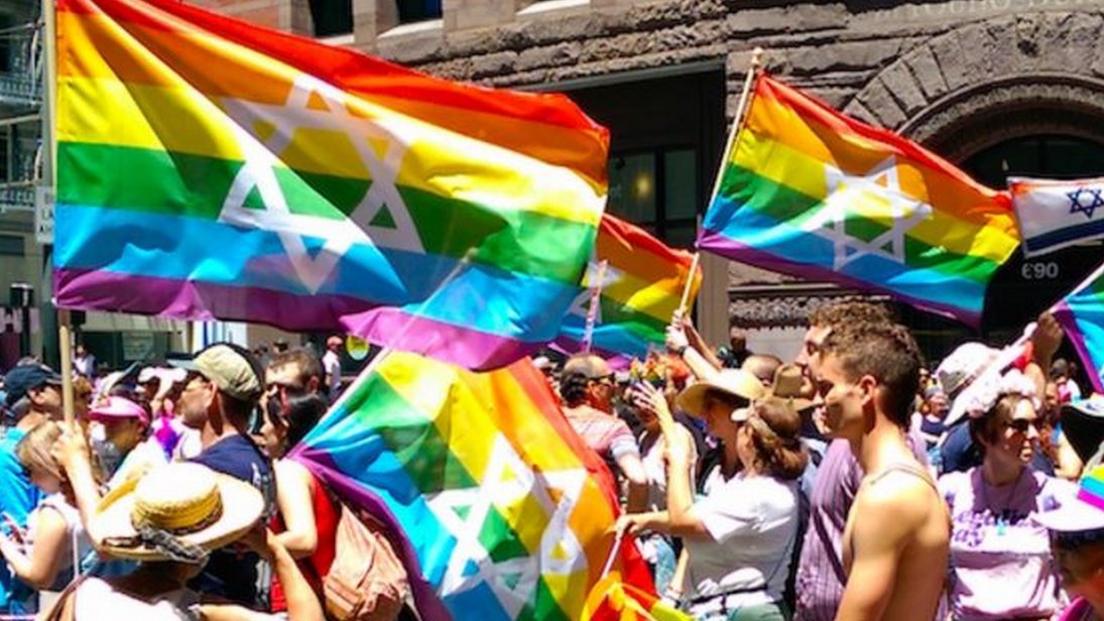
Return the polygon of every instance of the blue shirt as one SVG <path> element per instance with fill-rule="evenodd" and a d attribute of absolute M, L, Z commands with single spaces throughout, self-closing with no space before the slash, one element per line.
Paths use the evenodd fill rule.
<path fill-rule="evenodd" d="M 254 485 L 264 496 L 266 509 L 265 520 L 271 515 L 275 508 L 275 486 L 271 463 L 251 439 L 242 435 L 236 435 L 222 439 L 208 447 L 191 461 L 208 467 L 215 471 L 238 479 Z M 202 573 L 189 583 L 189 587 L 204 594 L 220 596 L 248 607 L 256 606 L 257 592 L 256 588 L 258 555 L 251 552 L 242 552 L 227 548 L 213 551 Z"/>
<path fill-rule="evenodd" d="M 26 528 L 28 515 L 39 502 L 40 492 L 31 482 L 28 475 L 16 456 L 15 448 L 19 441 L 26 435 L 25 431 L 10 426 L 0 433 L 0 488 L 0 514 L 8 514 L 19 527 Z M 13 585 L 14 579 L 6 563 L 0 563 L 0 612 L 19 613 L 28 611 L 18 600 L 23 600 L 20 595 L 13 596 L 13 589 L 17 592 L 22 591 L 22 595 L 29 595 L 30 591 L 16 581 Z M 4 533 L 10 531 L 5 522 Z"/>

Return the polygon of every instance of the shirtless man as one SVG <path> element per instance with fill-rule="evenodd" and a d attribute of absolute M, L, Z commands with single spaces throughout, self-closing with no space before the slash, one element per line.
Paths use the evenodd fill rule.
<path fill-rule="evenodd" d="M 830 330 L 821 343 L 816 367 L 817 401 L 824 409 L 825 422 L 831 435 L 846 439 L 865 472 L 846 525 L 843 538 L 843 567 L 848 576 L 836 621 L 860 621 L 886 619 L 897 621 L 929 621 L 934 617 L 944 585 L 944 570 L 948 561 L 950 523 L 946 508 L 931 477 L 914 456 L 905 439 L 919 378 L 920 356 L 914 340 L 905 328 L 896 324 L 857 322 Z"/>

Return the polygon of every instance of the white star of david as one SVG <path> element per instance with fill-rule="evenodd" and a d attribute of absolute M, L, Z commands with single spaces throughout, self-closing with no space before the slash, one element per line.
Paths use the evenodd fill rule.
<path fill-rule="evenodd" d="M 524 462 L 501 433 L 494 441 L 491 455 L 479 487 L 443 491 L 429 500 L 429 506 L 457 541 L 450 557 L 440 589 L 441 596 L 463 592 L 482 584 L 487 584 L 508 614 L 515 618 L 530 601 L 542 574 L 572 574 L 585 566 L 584 551 L 567 523 L 585 484 L 587 473 L 583 470 L 545 472 L 538 475 Z M 507 507 L 523 501 L 528 497 L 534 498 L 551 516 L 542 534 L 539 555 L 528 555 L 495 563 L 478 537 L 493 506 Z M 558 503 L 552 501 L 549 489 L 559 489 L 561 497 Z M 469 508 L 466 517 L 461 519 L 456 508 Z M 470 564 L 475 564 L 476 571 L 469 575 L 463 575 Z M 512 478 L 503 475 L 512 472 Z M 510 584 L 512 576 L 517 580 Z"/>
<path fill-rule="evenodd" d="M 220 221 L 240 226 L 270 230 L 277 233 L 300 280 L 311 293 L 316 293 L 326 281 L 341 258 L 354 243 L 425 252 L 395 181 L 406 148 L 399 125 L 389 126 L 387 120 L 362 118 L 351 114 L 346 93 L 312 76 L 301 75 L 296 78 L 285 105 L 270 105 L 235 99 L 222 100 L 225 109 L 234 122 L 235 135 L 244 154 L 245 162 L 234 180 L 222 207 Z M 342 134 L 352 144 L 371 178 L 370 187 L 347 219 L 335 210 L 332 218 L 294 214 L 277 182 L 275 171 L 298 129 L 328 130 Z M 262 122 L 276 126 L 270 136 L 260 141 L 246 130 Z M 374 226 L 370 223 L 386 207 L 395 228 Z M 308 254 L 304 236 L 323 240 L 321 251 L 314 258 Z M 245 200 L 256 187 L 265 210 L 245 208 Z M 373 144 L 386 144 L 381 157 Z M 312 99 L 322 105 L 309 106 Z"/>
<path fill-rule="evenodd" d="M 866 255 L 876 255 L 901 264 L 905 263 L 906 233 L 932 214 L 931 206 L 906 194 L 901 189 L 896 158 L 889 157 L 862 176 L 852 176 L 830 166 L 825 167 L 828 195 L 818 212 L 801 225 L 803 229 L 831 240 L 834 246 L 833 269 L 839 270 L 852 261 Z M 862 211 L 856 204 L 869 205 L 872 201 L 882 203 L 883 214 L 892 218 L 891 229 L 868 241 L 851 236 L 846 231 L 847 219 Z"/>

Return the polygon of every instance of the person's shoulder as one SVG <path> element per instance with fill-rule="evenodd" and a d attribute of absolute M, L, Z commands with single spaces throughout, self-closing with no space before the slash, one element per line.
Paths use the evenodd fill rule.
<path fill-rule="evenodd" d="M 888 524 L 895 523 L 906 525 L 913 519 L 926 519 L 930 514 L 933 506 L 940 505 L 943 501 L 938 496 L 934 483 L 929 477 L 925 477 L 921 467 L 917 465 L 917 472 L 908 472 L 897 469 L 890 470 L 868 478 L 860 488 L 855 501 L 855 507 L 859 514 L 869 520 L 873 520 Z"/>

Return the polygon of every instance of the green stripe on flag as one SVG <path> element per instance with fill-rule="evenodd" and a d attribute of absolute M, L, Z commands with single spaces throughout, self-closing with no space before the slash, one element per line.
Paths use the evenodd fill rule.
<path fill-rule="evenodd" d="M 71 205 L 104 207 L 216 220 L 242 163 L 214 158 L 136 148 L 76 143 L 59 143 L 58 202 Z M 460 258 L 472 247 L 480 248 L 472 261 L 506 270 L 568 283 L 577 282 L 598 231 L 594 226 L 522 210 L 499 210 L 401 186 L 397 187 L 426 253 Z M 275 176 L 292 213 L 339 220 L 355 208 L 370 185 L 368 181 L 278 169 Z M 260 194 L 254 189 L 244 201 L 247 208 L 264 209 Z M 386 227 L 390 213 L 372 224 Z M 575 255 L 564 256 L 568 248 L 580 249 Z M 385 209 L 402 208 L 388 205 Z"/>
<path fill-rule="evenodd" d="M 819 198 L 809 197 L 788 187 L 758 175 L 752 170 L 730 164 L 725 171 L 721 186 L 720 195 L 738 205 L 735 219 L 739 218 L 739 209 L 752 209 L 775 220 L 797 228 L 817 214 L 823 204 Z M 984 257 L 954 253 L 944 248 L 929 245 L 905 234 L 905 263 L 910 267 L 935 270 L 945 274 L 986 284 L 999 264 Z M 849 214 L 846 225 L 847 233 L 863 241 L 867 241 L 890 229 L 881 221 Z"/>

